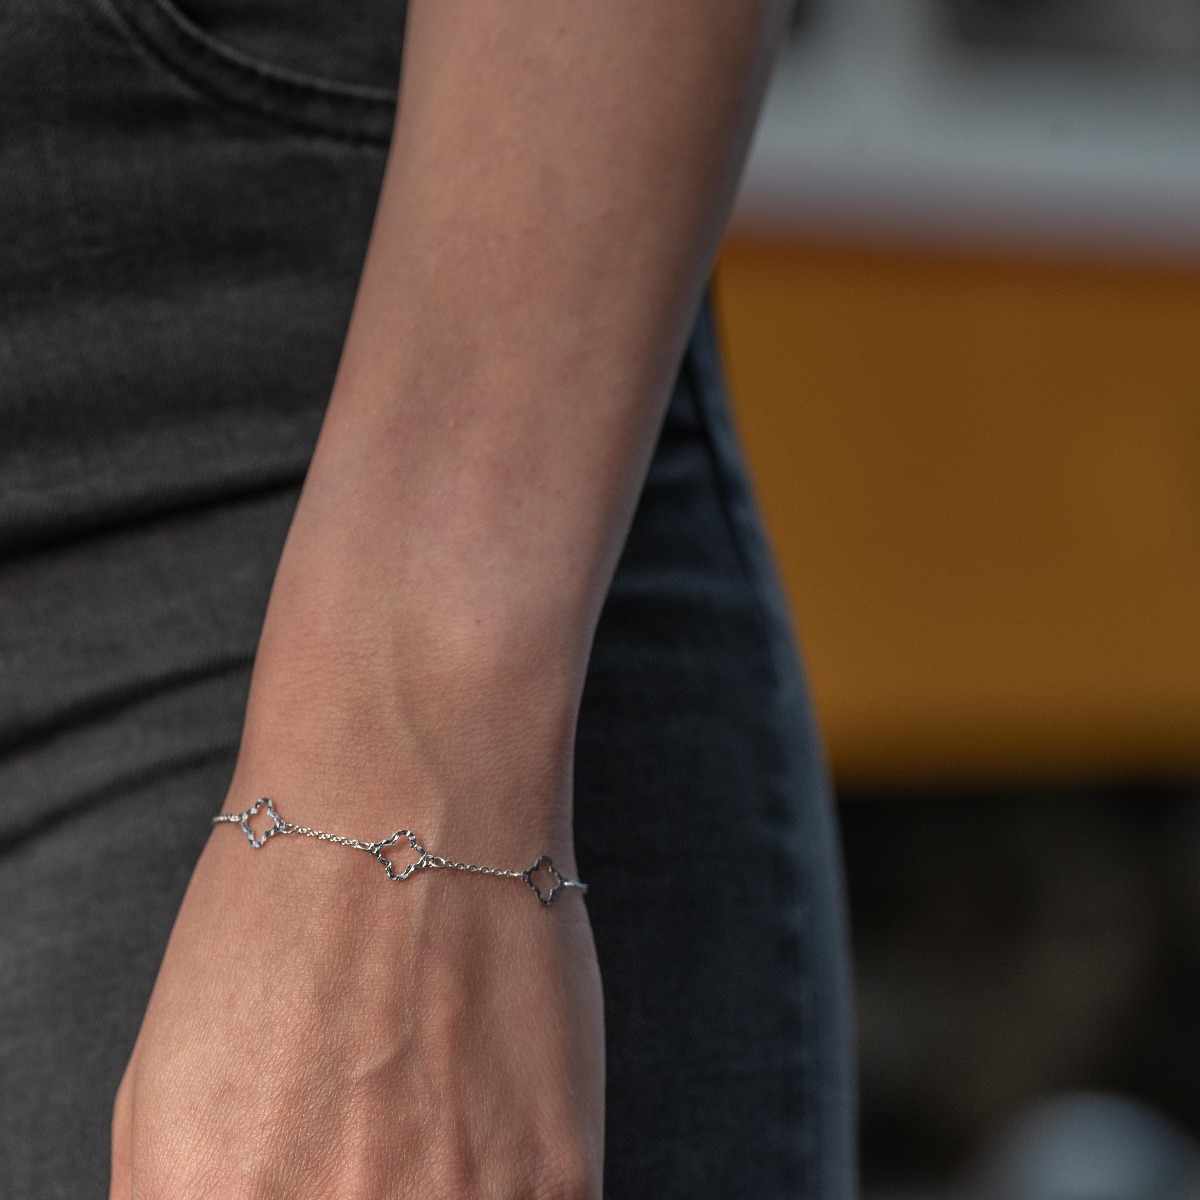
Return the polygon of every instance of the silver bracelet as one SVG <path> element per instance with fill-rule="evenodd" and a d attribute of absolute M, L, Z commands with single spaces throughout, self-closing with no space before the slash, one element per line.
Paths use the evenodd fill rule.
<path fill-rule="evenodd" d="M 412 830 L 400 829 L 380 841 L 370 842 L 317 830 L 285 821 L 278 814 L 271 799 L 263 795 L 243 813 L 216 815 L 211 824 L 230 823 L 241 826 L 253 848 L 260 849 L 275 835 L 297 834 L 367 852 L 383 865 L 390 880 L 401 881 L 425 869 L 453 869 L 473 873 L 519 879 L 529 886 L 543 905 L 549 905 L 562 889 L 573 888 L 587 892 L 587 884 L 563 876 L 554 865 L 549 855 L 541 854 L 528 869 L 517 871 L 453 861 L 425 850 Z M 248 822 L 264 806 L 273 823 L 257 839 Z M 385 852 L 397 844 L 419 857 L 397 870 L 397 865 Z M 539 883 L 538 875 L 545 876 Z"/>

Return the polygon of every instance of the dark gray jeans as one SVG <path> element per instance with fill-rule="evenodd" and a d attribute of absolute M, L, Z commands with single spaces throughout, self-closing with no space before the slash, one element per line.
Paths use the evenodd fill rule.
<path fill-rule="evenodd" d="M 180 898 L 229 778 L 266 594 L 333 378 L 381 177 L 394 102 L 398 14 L 390 0 L 193 0 L 194 24 L 161 0 L 7 0 L 0 8 L 0 1196 L 15 1199 L 105 1195 L 110 1107 Z M 854 1085 L 843 890 L 829 786 L 785 611 L 727 410 L 707 297 L 679 373 L 639 509 L 599 624 L 576 746 L 577 851 L 604 976 L 608 1041 L 607 1194 L 615 1200 L 849 1199 L 853 1191 Z"/>

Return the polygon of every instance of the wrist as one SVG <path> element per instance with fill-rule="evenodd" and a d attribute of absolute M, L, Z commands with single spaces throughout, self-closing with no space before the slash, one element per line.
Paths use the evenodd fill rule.
<path fill-rule="evenodd" d="M 373 841 L 401 827 L 417 829 L 430 849 L 453 857 L 504 852 L 520 867 L 542 850 L 558 856 L 570 851 L 572 752 L 579 695 L 571 672 L 510 653 L 503 641 L 460 626 L 440 640 L 434 623 L 420 622 L 375 638 L 348 610 L 344 622 L 325 604 L 313 618 L 273 606 L 254 669 L 243 738 L 228 808 L 245 809 L 258 795 L 270 794 L 287 805 L 289 820 Z"/>
<path fill-rule="evenodd" d="M 507 850 L 521 867 L 542 850 L 557 856 L 569 851 L 573 741 L 594 621 L 577 595 L 565 594 L 531 569 L 513 583 L 506 550 L 481 559 L 440 528 L 412 543 L 401 505 L 374 503 L 368 471 L 357 481 L 348 475 L 335 486 L 310 476 L 278 568 L 258 650 L 230 808 L 243 809 L 264 793 L 287 804 L 291 820 L 374 841 L 404 826 L 441 841 L 430 848 L 453 857 Z"/>
<path fill-rule="evenodd" d="M 328 488 L 312 491 L 306 486 L 275 577 L 256 662 L 256 677 L 298 685 L 308 707 L 330 692 L 347 702 L 360 695 L 373 707 L 383 703 L 424 713 L 440 705 L 444 722 L 476 721 L 470 710 L 480 698 L 523 709 L 523 723 L 544 714 L 546 737 L 557 727 L 572 727 L 583 685 L 597 613 L 577 595 L 557 585 L 533 560 L 517 570 L 509 553 L 463 542 L 433 524 L 413 546 L 394 517 L 372 522 L 366 514 L 380 509 L 363 496 L 344 506 L 331 502 Z"/>

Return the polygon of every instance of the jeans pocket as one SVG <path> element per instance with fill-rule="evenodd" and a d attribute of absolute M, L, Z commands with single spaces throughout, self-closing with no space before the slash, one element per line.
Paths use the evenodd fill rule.
<path fill-rule="evenodd" d="M 396 88 L 370 82 L 328 77 L 265 54 L 258 46 L 253 50 L 234 44 L 200 23 L 172 0 L 96 0 L 121 27 L 125 35 L 179 81 L 203 99 L 235 110 L 280 122 L 300 130 L 343 140 L 388 145 L 397 101 Z"/>

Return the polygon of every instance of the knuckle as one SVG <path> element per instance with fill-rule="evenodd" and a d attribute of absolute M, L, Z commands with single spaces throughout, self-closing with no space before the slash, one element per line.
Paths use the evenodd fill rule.
<path fill-rule="evenodd" d="M 534 1200 L 599 1200 L 601 1193 L 601 1155 L 593 1150 L 585 1137 L 578 1130 L 560 1131 L 541 1140 L 537 1146 L 532 1165 L 531 1186 L 526 1193 Z"/>
<path fill-rule="evenodd" d="M 424 1195 L 431 1200 L 460 1200 L 467 1196 L 490 1200 L 601 1200 L 601 1166 L 598 1155 L 579 1139 L 538 1139 L 522 1146 L 510 1145 L 506 1151 L 494 1145 L 490 1153 L 481 1157 L 474 1153 L 446 1153 L 426 1163 Z"/>

